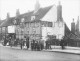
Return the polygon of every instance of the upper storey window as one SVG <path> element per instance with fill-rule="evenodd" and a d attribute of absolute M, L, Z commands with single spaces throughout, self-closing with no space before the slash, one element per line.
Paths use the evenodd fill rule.
<path fill-rule="evenodd" d="M 31 20 L 35 20 L 35 16 L 31 16 Z"/>
<path fill-rule="evenodd" d="M 52 25 L 52 22 L 48 22 L 48 27 L 52 27 L 53 23 Z"/>
<path fill-rule="evenodd" d="M 53 23 L 52 25 L 52 22 L 43 21 L 42 24 L 42 26 L 47 27 L 52 27 Z"/>

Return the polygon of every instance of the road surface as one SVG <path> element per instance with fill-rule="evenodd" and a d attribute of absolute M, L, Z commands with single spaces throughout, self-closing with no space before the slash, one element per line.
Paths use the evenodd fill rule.
<path fill-rule="evenodd" d="M 26 50 L 16 49 L 9 47 L 4 47 L 0 46 L 0 61 L 80 61 L 80 55 L 70 54 L 63 53 L 51 52 L 37 51 L 30 51 Z"/>

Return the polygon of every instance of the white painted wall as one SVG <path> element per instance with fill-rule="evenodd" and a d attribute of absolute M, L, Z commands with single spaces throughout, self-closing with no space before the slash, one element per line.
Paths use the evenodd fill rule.
<path fill-rule="evenodd" d="M 42 39 L 45 40 L 48 38 L 46 37 L 48 33 L 49 34 L 50 32 L 50 35 L 56 35 L 57 40 L 58 39 L 61 39 L 64 35 L 64 23 L 60 22 L 59 23 L 55 21 L 57 21 L 57 8 L 54 4 L 53 6 L 43 18 L 40 20 L 45 21 L 53 22 L 53 27 L 42 27 Z M 59 24 L 59 25 L 58 26 L 58 24 Z"/>
<path fill-rule="evenodd" d="M 53 35 L 53 28 L 51 27 L 42 27 L 42 39 L 46 41 L 47 39 L 47 35 Z"/>
<path fill-rule="evenodd" d="M 53 5 L 53 6 L 48 12 L 41 20 L 44 21 L 48 21 L 53 22 L 57 20 L 57 9 L 56 5 Z"/>
<path fill-rule="evenodd" d="M 42 27 L 42 39 L 46 41 L 47 39 L 47 35 L 55 35 L 57 39 L 62 39 L 63 35 L 64 37 L 65 31 L 65 26 L 63 22 L 58 23 L 57 21 L 53 27 Z"/>
<path fill-rule="evenodd" d="M 60 23 L 56 22 L 55 21 L 55 25 L 53 27 L 53 35 L 56 35 L 57 40 L 58 39 L 62 39 L 63 35 L 64 37 L 65 31 L 65 26 L 63 22 L 58 22 Z"/>

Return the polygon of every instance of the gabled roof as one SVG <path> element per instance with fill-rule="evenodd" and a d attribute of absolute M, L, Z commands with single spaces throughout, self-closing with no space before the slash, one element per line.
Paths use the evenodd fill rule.
<path fill-rule="evenodd" d="M 65 34 L 64 39 L 68 39 L 69 37 L 70 31 L 67 25 L 66 24 L 65 22 Z"/>
<path fill-rule="evenodd" d="M 80 39 L 80 37 L 70 31 L 66 24 L 65 25 L 65 38 L 68 39 Z"/>
<path fill-rule="evenodd" d="M 65 35 L 69 35 L 71 32 L 67 25 L 65 23 Z"/>
<path fill-rule="evenodd" d="M 67 36 L 71 39 L 76 39 L 77 37 L 75 34 L 71 33 Z"/>
<path fill-rule="evenodd" d="M 33 15 L 37 16 L 35 18 L 35 20 L 42 19 L 46 14 L 53 6 L 48 6 L 50 7 L 40 8 L 38 12 Z"/>
<path fill-rule="evenodd" d="M 35 20 L 39 20 L 44 17 L 47 12 L 51 9 L 53 5 L 51 6 L 50 6 L 43 8 L 41 8 L 37 11 L 39 12 L 34 13 L 34 11 L 33 11 L 26 13 L 22 14 L 16 18 L 17 17 L 13 17 L 6 21 L 6 19 L 3 24 L 0 25 L 0 27 L 5 27 L 6 26 L 13 25 L 13 20 L 16 19 L 18 23 L 21 21 L 21 18 L 25 18 L 26 19 L 25 22 L 31 21 L 31 16 L 35 16 Z"/>
<path fill-rule="evenodd" d="M 14 17 L 13 17 L 8 20 L 4 20 L 4 21 L 0 26 L 1 27 L 5 27 L 13 24 L 13 22 L 12 22 L 14 19 Z"/>
<path fill-rule="evenodd" d="M 4 21 L 5 20 L 0 20 L 0 26 Z"/>
<path fill-rule="evenodd" d="M 26 19 L 25 22 L 30 21 L 31 21 L 31 16 L 35 16 L 35 20 L 39 20 L 43 18 L 46 14 L 52 7 L 53 6 L 47 6 L 49 7 L 41 8 L 35 13 L 34 12 L 34 11 L 27 13 L 26 13 L 20 16 Z"/>

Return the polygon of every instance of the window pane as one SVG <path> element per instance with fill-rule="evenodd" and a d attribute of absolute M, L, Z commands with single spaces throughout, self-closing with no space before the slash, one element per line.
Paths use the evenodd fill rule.
<path fill-rule="evenodd" d="M 48 22 L 48 27 L 52 27 L 52 22 Z"/>

